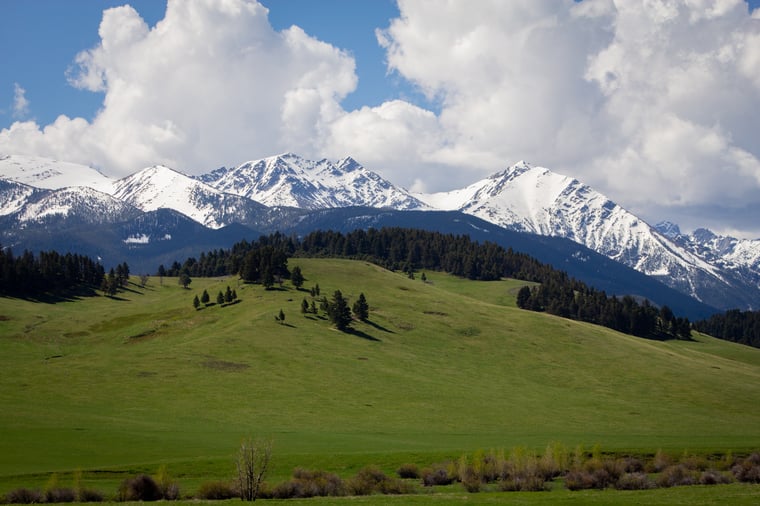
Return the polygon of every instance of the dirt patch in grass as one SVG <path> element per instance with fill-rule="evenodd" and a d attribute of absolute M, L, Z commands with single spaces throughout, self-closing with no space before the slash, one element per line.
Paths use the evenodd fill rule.
<path fill-rule="evenodd" d="M 436 311 L 423 311 L 423 314 L 437 316 L 449 316 L 448 313 Z"/>
<path fill-rule="evenodd" d="M 202 362 L 201 365 L 209 369 L 223 371 L 227 371 L 231 372 L 240 371 L 247 369 L 250 367 L 248 364 L 242 363 L 238 363 L 227 361 L 215 359 L 209 359 Z"/>

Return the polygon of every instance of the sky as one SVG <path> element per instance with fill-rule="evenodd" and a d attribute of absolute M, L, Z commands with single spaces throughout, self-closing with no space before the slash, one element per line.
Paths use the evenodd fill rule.
<path fill-rule="evenodd" d="M 415 191 L 435 192 L 460 188 L 524 160 L 585 182 L 652 224 L 669 219 L 688 231 L 701 226 L 736 237 L 760 238 L 760 15 L 759 0 L 495 0 L 431 2 L 422 0 L 155 0 L 64 2 L 57 0 L 1 0 L 0 11 L 0 153 L 37 155 L 94 166 L 109 176 L 120 177 L 159 163 L 192 175 L 289 151 L 311 159 L 352 157 L 394 183 Z"/>

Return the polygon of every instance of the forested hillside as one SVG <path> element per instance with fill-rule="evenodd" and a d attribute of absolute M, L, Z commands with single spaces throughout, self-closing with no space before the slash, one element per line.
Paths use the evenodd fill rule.
<path fill-rule="evenodd" d="M 645 300 L 640 303 L 630 296 L 619 300 L 570 277 L 564 272 L 528 256 L 489 242 L 475 243 L 467 236 L 400 228 L 355 230 L 347 234 L 331 231 L 315 231 L 302 238 L 288 237 L 281 234 L 262 236 L 258 241 L 237 243 L 229 250 L 218 250 L 202 254 L 199 259 L 189 258 L 182 264 L 176 263 L 167 271 L 162 265 L 158 270 L 175 276 L 183 272 L 191 276 L 213 276 L 238 274 L 247 281 L 271 284 L 276 276 L 288 277 L 285 257 L 335 257 L 367 260 L 391 270 L 399 270 L 414 276 L 415 272 L 423 270 L 441 271 L 474 280 L 496 280 L 503 277 L 539 283 L 540 287 L 522 289 L 517 303 L 521 308 L 553 314 L 567 318 L 598 324 L 636 336 L 661 339 L 675 338 L 687 339 L 691 336 L 689 319 L 677 317 L 667 306 L 656 308 Z"/>

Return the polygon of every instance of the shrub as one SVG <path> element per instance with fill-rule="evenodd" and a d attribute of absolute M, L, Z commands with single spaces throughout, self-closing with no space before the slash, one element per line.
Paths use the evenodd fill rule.
<path fill-rule="evenodd" d="M 213 481 L 211 482 L 205 482 L 201 484 L 196 495 L 197 499 L 210 500 L 225 500 L 239 497 L 239 494 L 231 484 L 223 481 Z"/>
<path fill-rule="evenodd" d="M 635 457 L 627 457 L 623 459 L 624 468 L 624 472 L 629 474 L 634 473 L 643 473 L 645 469 L 644 463 L 639 459 Z"/>
<path fill-rule="evenodd" d="M 292 481 L 298 482 L 301 493 L 292 497 L 336 496 L 341 496 L 346 494 L 345 486 L 342 479 L 336 474 L 318 470 L 314 471 L 297 468 L 294 472 Z"/>
<path fill-rule="evenodd" d="M 105 500 L 103 494 L 96 490 L 84 488 L 79 487 L 77 491 L 77 500 L 80 502 L 101 502 Z"/>
<path fill-rule="evenodd" d="M 760 483 L 760 453 L 754 453 L 746 458 L 738 461 L 732 468 L 731 471 L 739 482 Z"/>
<path fill-rule="evenodd" d="M 536 473 L 528 474 L 523 473 L 519 475 L 509 477 L 502 479 L 499 483 L 499 489 L 506 492 L 509 491 L 538 492 L 547 490 L 547 486 L 545 478 L 540 474 Z"/>
<path fill-rule="evenodd" d="M 582 490 L 595 488 L 595 480 L 591 472 L 584 470 L 576 469 L 569 472 L 565 477 L 565 487 L 572 491 Z"/>
<path fill-rule="evenodd" d="M 658 473 L 663 471 L 666 468 L 672 465 L 673 459 L 668 455 L 661 451 L 663 450 L 658 450 L 653 459 L 649 464 L 648 469 L 649 471 Z"/>
<path fill-rule="evenodd" d="M 422 470 L 421 474 L 423 485 L 427 487 L 436 486 L 448 485 L 452 483 L 453 479 L 444 465 L 439 464 L 432 468 L 426 468 Z"/>
<path fill-rule="evenodd" d="M 656 486 L 653 480 L 646 474 L 642 472 L 632 472 L 623 474 L 618 480 L 615 485 L 615 488 L 619 490 L 642 490 L 654 488 Z"/>
<path fill-rule="evenodd" d="M 408 463 L 407 464 L 403 464 L 398 468 L 397 473 L 400 478 L 407 479 L 420 479 L 420 472 L 417 465 Z"/>
<path fill-rule="evenodd" d="M 359 470 L 355 476 L 346 481 L 345 486 L 346 492 L 352 495 L 369 495 L 378 492 L 384 494 L 406 494 L 411 493 L 415 490 L 410 484 L 396 478 L 388 477 L 385 473 L 375 466 L 369 466 Z"/>
<path fill-rule="evenodd" d="M 732 481 L 730 477 L 725 474 L 713 469 L 706 470 L 700 475 L 699 482 L 702 485 L 710 485 L 727 484 Z"/>
<path fill-rule="evenodd" d="M 179 499 L 180 492 L 179 491 L 179 485 L 172 479 L 168 473 L 165 465 L 161 465 L 156 476 L 155 481 L 160 491 L 161 497 L 166 500 L 175 500 Z"/>
<path fill-rule="evenodd" d="M 18 488 L 7 493 L 5 497 L 5 502 L 13 504 L 26 504 L 41 503 L 43 500 L 43 495 L 38 491 L 25 488 Z"/>
<path fill-rule="evenodd" d="M 135 477 L 125 479 L 120 486 L 118 496 L 120 501 L 156 501 L 162 498 L 160 489 L 153 478 L 148 475 L 142 474 Z"/>
<path fill-rule="evenodd" d="M 698 480 L 694 473 L 681 463 L 677 465 L 672 465 L 664 469 L 657 480 L 657 485 L 661 487 L 686 486 L 696 484 Z"/>
<path fill-rule="evenodd" d="M 52 503 L 65 503 L 74 502 L 77 498 L 74 489 L 57 487 L 55 488 L 51 488 L 46 490 L 44 495 L 45 497 L 45 502 Z"/>

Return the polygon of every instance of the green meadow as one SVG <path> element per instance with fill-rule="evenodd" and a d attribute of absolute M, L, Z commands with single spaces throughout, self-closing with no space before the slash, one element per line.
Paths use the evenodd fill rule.
<path fill-rule="evenodd" d="M 362 291 L 370 304 L 370 322 L 354 324 L 354 333 L 339 333 L 321 316 L 300 313 L 301 301 L 311 295 L 288 284 L 270 291 L 229 278 L 195 278 L 186 290 L 173 278 L 151 277 L 144 289 L 133 283 L 113 299 L 98 296 L 50 304 L 0 297 L 0 494 L 18 486 L 42 487 L 54 472 L 65 486 L 74 471 L 81 470 L 86 484 L 110 493 L 125 476 L 140 472 L 154 473 L 162 464 L 187 493 L 204 481 L 233 478 L 236 451 L 243 437 L 271 438 L 275 449 L 270 481 L 285 480 L 296 466 L 328 470 L 345 476 L 370 463 L 390 472 L 406 461 L 424 466 L 481 449 L 507 449 L 522 446 L 540 451 L 553 441 L 570 447 L 599 445 L 604 451 L 652 454 L 659 449 L 676 454 L 746 453 L 760 448 L 760 351 L 695 334 L 693 341 L 659 342 L 628 336 L 600 327 L 516 309 L 513 299 L 523 281 L 475 282 L 427 271 L 427 283 L 364 262 L 328 259 L 290 259 L 289 266 L 301 266 L 307 289 L 317 284 L 328 299 L 337 288 L 353 303 Z M 194 309 L 191 301 L 206 288 L 213 299 L 229 285 L 238 292 L 239 303 Z M 369 498 L 352 503 L 403 504 L 398 498 Z M 534 505 L 541 493 L 509 496 Z M 654 502 L 671 491 L 641 491 Z M 627 497 L 622 493 L 588 495 L 593 499 Z M 572 502 L 585 496 L 552 491 Z M 286 316 L 283 325 L 274 320 L 281 308 Z M 422 494 L 415 503 L 430 503 L 430 497 Z M 724 491 L 750 489 L 734 484 Z M 488 494 L 477 498 L 488 504 Z"/>

